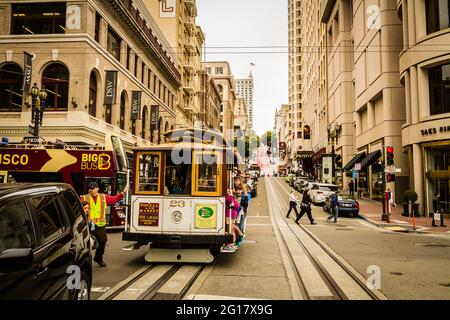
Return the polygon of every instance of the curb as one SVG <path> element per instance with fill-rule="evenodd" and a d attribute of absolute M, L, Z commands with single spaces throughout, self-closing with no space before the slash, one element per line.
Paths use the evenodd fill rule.
<path fill-rule="evenodd" d="M 379 223 L 361 214 L 358 214 L 358 217 L 367 222 L 377 227 L 382 229 L 389 230 L 385 227 L 396 227 L 403 228 L 403 230 L 401 231 L 396 231 L 391 230 L 390 231 L 402 233 L 408 233 L 429 234 L 433 234 L 430 232 L 425 231 L 427 230 L 412 230 L 412 226 L 408 225 L 391 224 L 383 223 Z"/>

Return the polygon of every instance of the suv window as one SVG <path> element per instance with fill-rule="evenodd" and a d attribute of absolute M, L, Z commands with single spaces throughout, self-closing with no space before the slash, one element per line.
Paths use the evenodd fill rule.
<path fill-rule="evenodd" d="M 81 206 L 80 205 L 80 200 L 71 190 L 67 190 L 62 193 L 62 194 L 64 205 L 67 204 L 67 205 L 70 210 L 71 219 L 74 221 L 83 214 L 83 211 Z"/>
<path fill-rule="evenodd" d="M 4 251 L 9 249 L 30 248 L 35 248 L 35 239 L 32 227 L 30 216 L 25 202 L 16 203 L 10 204 L 0 210 L 0 254 Z"/>
<path fill-rule="evenodd" d="M 48 195 L 36 197 L 31 200 L 35 210 L 38 223 L 41 227 L 43 232 L 44 243 L 48 242 L 61 235 L 65 231 L 65 227 L 62 222 L 59 212 L 55 203 L 52 196 Z"/>
<path fill-rule="evenodd" d="M 320 190 L 325 191 L 330 191 L 334 192 L 338 190 L 338 187 L 332 186 L 320 186 Z"/>
<path fill-rule="evenodd" d="M 313 185 L 312 190 L 318 190 L 319 188 L 319 186 L 317 185 Z"/>

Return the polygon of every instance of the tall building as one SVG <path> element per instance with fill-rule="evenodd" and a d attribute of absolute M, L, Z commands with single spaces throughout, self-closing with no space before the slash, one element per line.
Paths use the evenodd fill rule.
<path fill-rule="evenodd" d="M 232 141 L 234 134 L 234 108 L 236 97 L 234 90 L 234 78 L 229 63 L 225 61 L 219 61 L 217 62 L 204 62 L 203 65 L 206 72 L 213 80 L 217 87 L 221 95 L 222 100 L 220 122 L 220 131 L 228 141 Z"/>
<path fill-rule="evenodd" d="M 301 48 L 299 69 L 301 77 L 307 80 L 301 82 L 302 107 L 303 125 L 303 144 L 307 147 L 306 151 L 310 151 L 314 152 L 309 154 L 299 154 L 298 157 L 302 157 L 301 163 L 310 164 L 312 158 L 312 172 L 317 179 L 323 180 L 326 165 L 322 163 L 322 156 L 326 154 L 328 147 L 328 141 L 327 128 L 328 124 L 327 111 L 328 106 L 327 87 L 327 65 L 326 34 L 326 27 L 321 21 L 321 7 L 319 1 L 301 1 L 300 14 L 297 21 L 300 21 L 300 46 Z M 308 141 L 308 133 L 311 139 Z"/>
<path fill-rule="evenodd" d="M 253 129 L 253 112 L 254 94 L 253 96 L 254 90 L 254 85 L 253 74 L 252 76 L 251 72 L 248 79 L 236 79 L 235 82 L 235 89 L 236 95 L 244 98 L 245 104 L 247 109 L 247 113 L 249 120 L 249 125 L 250 129 Z"/>
<path fill-rule="evenodd" d="M 167 0 L 163 1 L 149 0 L 140 0 L 148 7 L 158 25 L 160 30 L 166 37 L 170 45 L 167 50 L 174 53 L 177 57 L 177 67 L 181 76 L 182 86 L 178 91 L 177 98 L 177 120 L 176 127 L 193 127 L 195 123 L 201 119 L 201 112 L 198 101 L 199 91 L 201 86 L 199 73 L 202 69 L 203 44 L 205 40 L 205 36 L 201 29 L 196 24 L 197 9 L 195 0 Z"/>
<path fill-rule="evenodd" d="M 24 52 L 31 55 L 32 73 L 29 85 L 36 83 L 39 88 L 45 87 L 47 94 L 41 131 L 41 136 L 48 141 L 58 138 L 66 142 L 89 144 L 104 144 L 108 134 L 121 137 L 127 147 L 148 144 L 151 137 L 155 141 L 161 140 L 162 131 L 175 126 L 177 91 L 181 84 L 181 77 L 176 65 L 178 59 L 168 50 L 170 46 L 146 6 L 140 1 L 105 0 L 55 1 L 49 3 L 6 1 L 0 2 L 0 45 L 3 53 L 0 57 L 0 135 L 10 137 L 12 142 L 18 142 L 28 135 L 28 126 L 31 122 L 31 99 L 28 88 L 22 93 L 24 69 L 28 71 L 30 62 Z M 158 107 L 159 113 L 152 113 L 159 127 L 151 126 L 151 112 Z"/>
<path fill-rule="evenodd" d="M 286 142 L 287 146 L 287 162 L 291 164 L 293 168 L 298 168 L 302 163 L 300 157 L 312 154 L 312 149 L 310 137 L 310 126 L 304 124 L 302 88 L 303 79 L 302 76 L 302 22 L 302 4 L 303 0 L 288 0 L 288 12 L 289 52 L 288 57 L 289 61 L 288 66 L 289 82 L 288 80 L 289 92 L 289 124 L 289 135 Z M 306 134 L 302 134 L 304 130 Z"/>
<path fill-rule="evenodd" d="M 394 8 L 398 8 L 398 15 L 402 21 L 403 40 L 399 62 L 400 70 L 400 80 L 405 88 L 406 119 L 401 127 L 402 141 L 396 150 L 402 150 L 406 152 L 407 160 L 402 169 L 410 175 L 410 188 L 418 193 L 419 211 L 424 214 L 429 215 L 433 213 L 432 201 L 436 192 L 440 192 L 440 205 L 446 214 L 450 214 L 450 63 L 450 13 L 447 1 L 428 1 L 398 0 Z M 399 112 L 397 106 L 393 104 L 395 112 Z"/>
<path fill-rule="evenodd" d="M 381 200 L 383 195 L 383 166 L 384 146 L 393 146 L 396 151 L 395 164 L 402 168 L 402 172 L 397 174 L 396 182 L 386 185 L 393 191 L 395 200 L 401 202 L 402 193 L 408 188 L 409 169 L 407 165 L 407 158 L 402 154 L 401 128 L 405 121 L 405 92 L 400 82 L 399 63 L 399 56 L 402 49 L 402 25 L 396 11 L 397 0 L 380 1 L 379 7 L 369 7 L 371 4 L 364 1 L 336 0 L 323 1 L 322 22 L 326 23 L 328 50 L 328 97 L 329 123 L 337 140 L 336 153 L 342 160 L 343 167 L 337 166 L 337 171 L 343 173 L 338 182 L 346 188 L 350 177 L 345 173 L 352 171 L 355 162 L 361 163 L 358 180 L 359 186 L 367 196 L 373 199 Z M 377 13 L 370 13 L 372 8 L 376 8 Z"/>
<path fill-rule="evenodd" d="M 236 99 L 234 109 L 234 126 L 235 134 L 238 136 L 245 136 L 249 133 L 250 127 L 248 112 L 246 104 L 244 98 L 238 96 Z"/>

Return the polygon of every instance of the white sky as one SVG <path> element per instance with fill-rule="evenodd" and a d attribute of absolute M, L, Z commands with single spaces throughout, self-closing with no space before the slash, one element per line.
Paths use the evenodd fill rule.
<path fill-rule="evenodd" d="M 255 84 L 254 99 L 254 128 L 258 136 L 274 128 L 274 116 L 276 108 L 288 102 L 288 60 L 287 49 L 288 43 L 287 0 L 197 0 L 198 15 L 196 21 L 206 35 L 206 61 L 229 61 L 235 79 L 247 78 L 250 72 L 250 63 L 254 63 L 253 74 Z M 276 48 L 261 48 L 265 46 L 280 46 Z M 255 48 L 235 48 L 237 47 L 257 47 Z M 214 49 L 210 47 L 227 47 Z"/>

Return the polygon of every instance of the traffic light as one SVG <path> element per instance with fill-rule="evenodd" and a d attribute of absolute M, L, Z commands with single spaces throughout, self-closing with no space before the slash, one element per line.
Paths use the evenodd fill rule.
<path fill-rule="evenodd" d="M 395 178 L 396 178 L 395 174 L 387 174 L 386 179 L 387 182 L 395 182 Z"/>
<path fill-rule="evenodd" d="M 394 165 L 394 148 L 392 146 L 388 146 L 386 149 L 386 155 L 387 165 L 390 166 Z"/>

